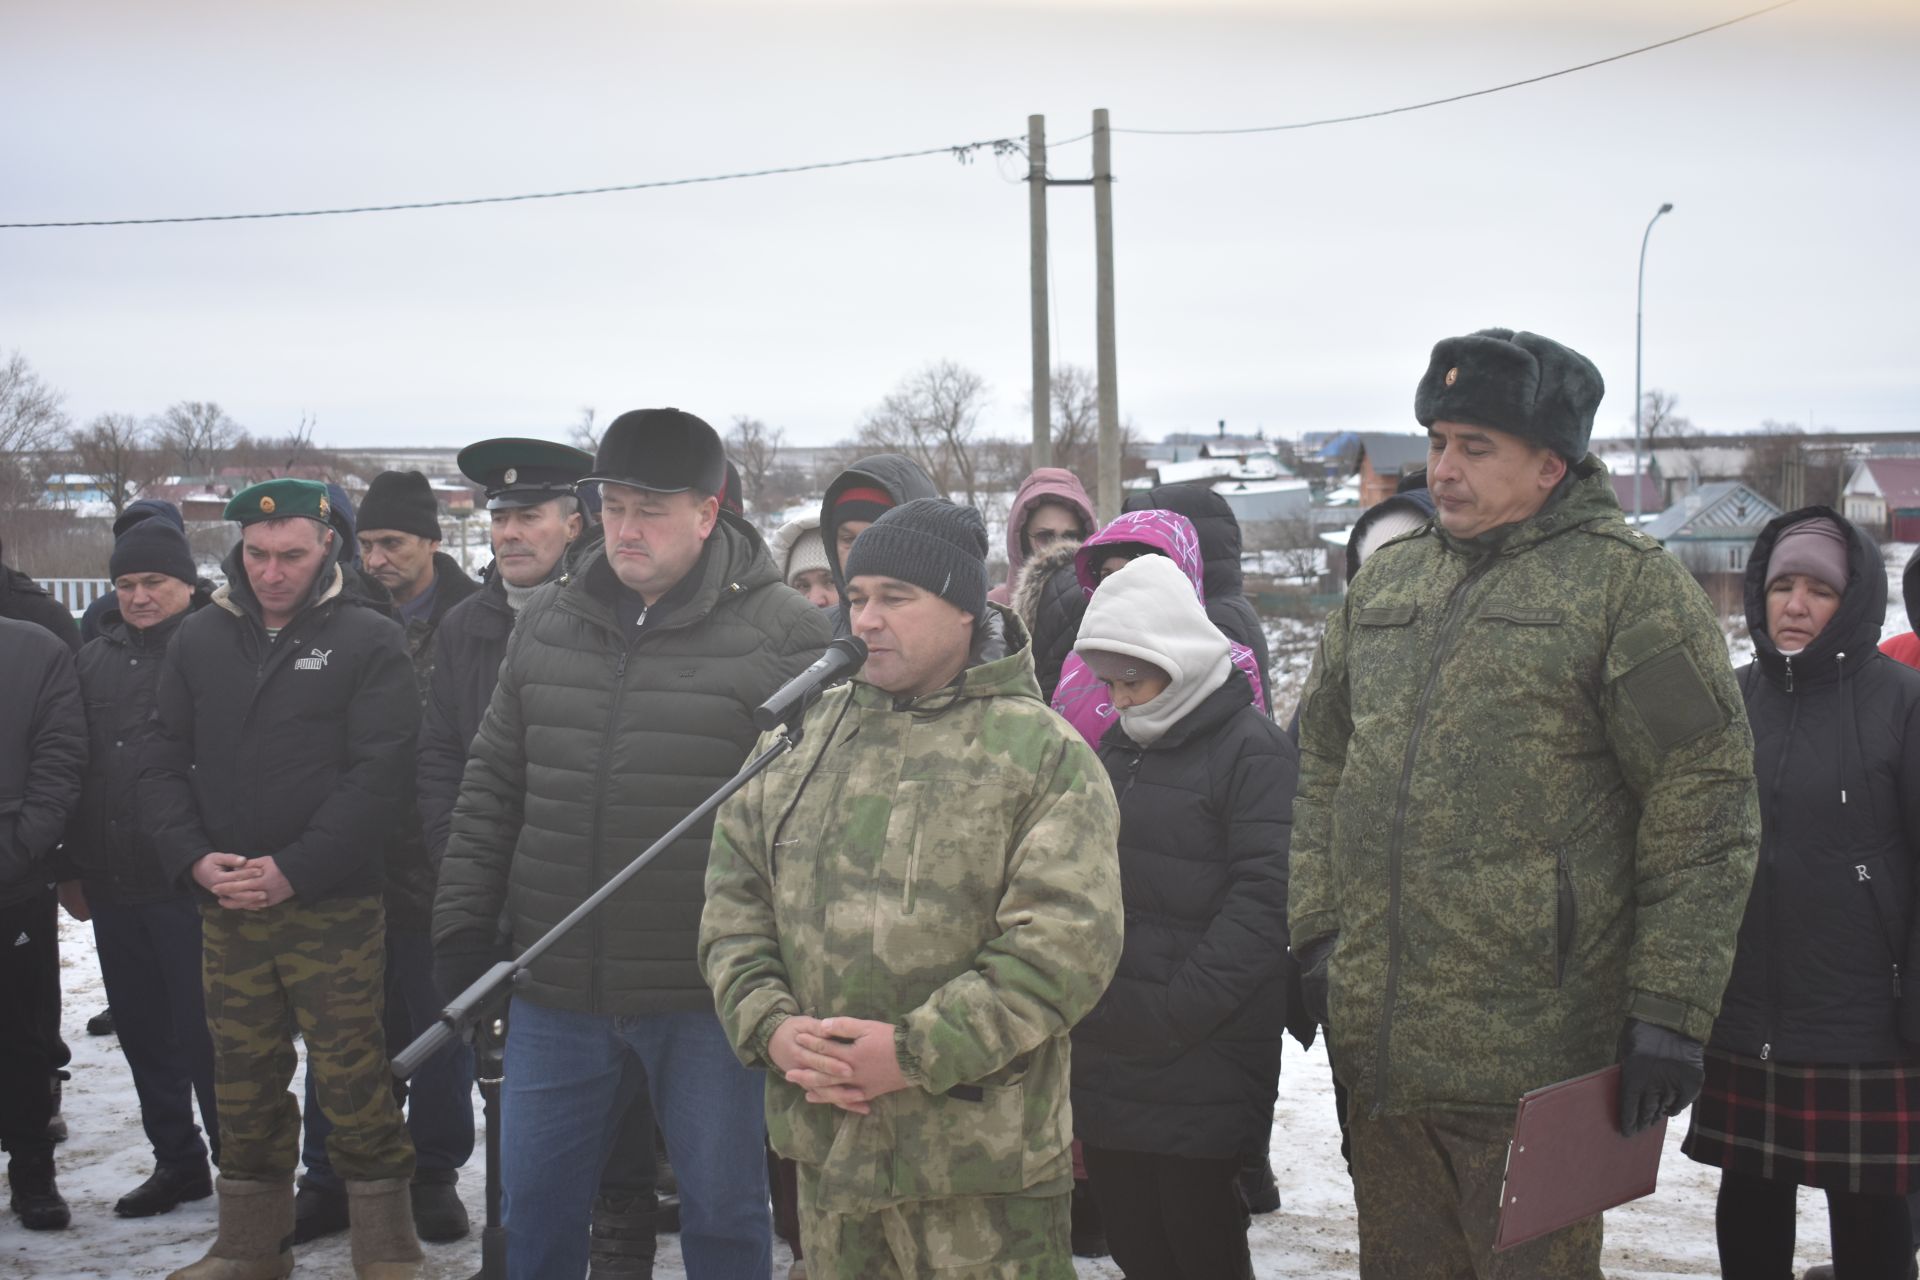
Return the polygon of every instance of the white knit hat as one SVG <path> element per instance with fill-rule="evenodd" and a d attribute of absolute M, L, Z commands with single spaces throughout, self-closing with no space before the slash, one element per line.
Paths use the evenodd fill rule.
<path fill-rule="evenodd" d="M 776 561 L 782 565 L 782 581 L 791 584 L 796 575 L 807 571 L 830 569 L 817 513 L 804 515 L 782 526 L 773 537 L 771 549 Z"/>

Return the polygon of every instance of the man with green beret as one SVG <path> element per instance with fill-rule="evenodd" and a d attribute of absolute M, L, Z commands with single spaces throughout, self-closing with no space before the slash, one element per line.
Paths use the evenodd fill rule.
<path fill-rule="evenodd" d="M 461 990 L 505 954 L 497 934 L 504 909 L 515 950 L 527 948 L 734 775 L 756 739 L 752 711 L 817 657 L 830 639 L 826 618 L 783 582 L 758 532 L 719 504 L 727 465 L 717 432 L 694 414 L 666 407 L 626 412 L 609 424 L 587 481 L 600 485 L 604 541 L 573 570 L 537 589 L 518 612 L 453 810 L 435 904 L 434 937 L 443 990 Z M 596 914 L 546 953 L 511 1000 L 504 1088 L 507 1269 L 512 1280 L 581 1275 L 588 1263 L 589 1219 L 610 1129 L 622 1113 L 621 1079 L 632 1064 L 643 1066 L 681 1188 L 681 1246 L 691 1280 L 763 1280 L 771 1266 L 771 1229 L 757 1077 L 734 1059 L 695 958 L 711 821 L 696 823 Z"/>
<path fill-rule="evenodd" d="M 334 1125 L 327 1150 L 348 1191 L 355 1275 L 386 1280 L 415 1275 L 421 1256 L 407 1196 L 415 1155 L 393 1096 L 382 1018 L 384 912 L 382 855 L 402 814 L 420 708 L 403 634 L 398 624 L 344 587 L 325 486 L 286 478 L 253 486 L 232 498 L 225 515 L 241 525 L 241 539 L 223 565 L 227 581 L 208 606 L 182 620 L 163 662 L 156 704 L 156 742 L 138 787 L 158 858 L 170 882 L 199 888 L 204 938 L 203 975 L 221 1137 L 218 1236 L 205 1259 L 173 1274 L 175 1280 L 238 1280 L 283 1276 L 292 1267 L 293 1179 L 300 1136 L 300 1108 L 287 1088 L 296 1064 L 293 1034 L 303 1037 L 319 1103 Z"/>
<path fill-rule="evenodd" d="M 1515 1102 L 1526 1091 L 1620 1063 L 1619 1128 L 1630 1135 L 1685 1107 L 1701 1088 L 1702 1046 L 1718 1010 L 1757 853 L 1759 830 L 1749 729 L 1718 624 L 1704 594 L 1676 559 L 1624 521 L 1603 465 L 1586 450 L 1603 380 L 1585 356 L 1539 334 L 1493 328 L 1439 342 L 1415 394 L 1415 417 L 1427 430 L 1434 519 L 1370 554 L 1329 623 L 1304 694 L 1288 917 L 1310 1010 L 1327 1025 L 1334 1072 L 1351 1092 L 1351 1144 L 1363 1276 L 1599 1277 L 1599 1216 L 1496 1255 L 1492 1251 Z"/>

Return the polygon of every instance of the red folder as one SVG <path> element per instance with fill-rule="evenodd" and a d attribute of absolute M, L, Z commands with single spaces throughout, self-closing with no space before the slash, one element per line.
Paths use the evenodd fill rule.
<path fill-rule="evenodd" d="M 1618 1125 L 1620 1069 L 1617 1065 L 1529 1092 L 1519 1102 L 1501 1197 L 1501 1209 L 1494 1247 L 1496 1252 L 1530 1241 L 1655 1191 L 1667 1123 L 1665 1117 L 1632 1138 L 1621 1137 Z"/>

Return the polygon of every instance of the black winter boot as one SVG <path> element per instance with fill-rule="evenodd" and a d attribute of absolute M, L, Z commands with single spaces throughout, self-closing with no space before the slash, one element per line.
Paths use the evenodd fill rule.
<path fill-rule="evenodd" d="M 301 1244 L 346 1231 L 350 1225 L 350 1213 L 348 1199 L 344 1190 L 332 1190 L 310 1185 L 300 1185 L 294 1200 L 295 1221 L 293 1243 Z"/>
<path fill-rule="evenodd" d="M 446 1170 L 415 1170 L 410 1189 L 414 1224 L 420 1239 L 432 1243 L 449 1243 L 465 1238 L 472 1231 L 469 1215 L 457 1192 L 458 1171 Z"/>
<path fill-rule="evenodd" d="M 12 1152 L 9 1164 L 10 1203 L 22 1226 L 34 1231 L 63 1230 L 71 1224 L 70 1209 L 56 1187 L 51 1145 L 42 1149 Z"/>
<path fill-rule="evenodd" d="M 182 1203 L 205 1199 L 213 1194 L 212 1181 L 206 1166 L 179 1166 L 159 1165 L 145 1182 L 119 1199 L 113 1208 L 117 1216 L 129 1218 L 146 1217 L 168 1212 Z"/>
<path fill-rule="evenodd" d="M 593 1203 L 589 1280 L 651 1280 L 656 1252 L 656 1212 L 653 1195 L 647 1194 L 637 1196 L 597 1195 Z"/>
<path fill-rule="evenodd" d="M 89 1035 L 99 1037 L 116 1035 L 116 1028 L 110 1007 L 89 1019 L 85 1025 Z"/>

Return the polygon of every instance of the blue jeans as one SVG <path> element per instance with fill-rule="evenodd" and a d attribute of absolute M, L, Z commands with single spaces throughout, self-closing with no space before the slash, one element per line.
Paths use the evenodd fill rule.
<path fill-rule="evenodd" d="M 771 1219 L 764 1151 L 764 1077 L 740 1065 L 712 1011 L 617 1017 L 557 1010 L 515 998 L 510 1012 L 502 1105 L 502 1154 L 509 1280 L 584 1276 L 588 1265 L 591 1206 L 619 1119 L 622 1063 L 631 1054 L 639 1059 L 681 1188 L 681 1245 L 689 1280 L 767 1280 L 771 1272 Z"/>
<path fill-rule="evenodd" d="M 446 1050 L 422 1067 L 406 1084 L 406 1124 L 416 1150 L 416 1181 L 457 1181 L 457 1171 L 469 1160 L 475 1145 L 473 1053 L 469 1046 L 462 1044 Z M 432 976 L 432 942 L 427 934 L 387 931 L 384 1026 L 388 1053 L 396 1055 L 433 1022 L 445 1004 Z M 342 1180 L 332 1167 L 325 1145 L 333 1127 L 315 1098 L 313 1077 L 308 1074 L 303 1108 L 302 1185 L 332 1191 L 344 1191 Z"/>

